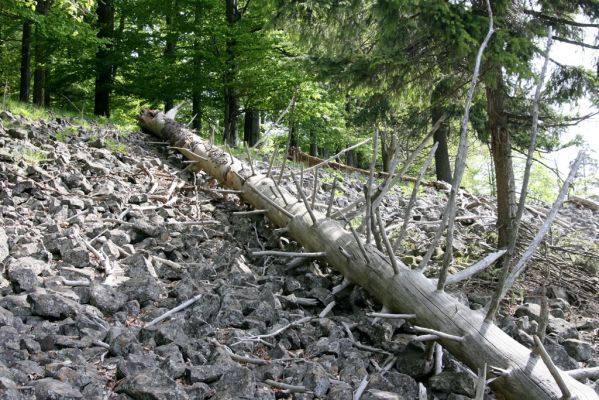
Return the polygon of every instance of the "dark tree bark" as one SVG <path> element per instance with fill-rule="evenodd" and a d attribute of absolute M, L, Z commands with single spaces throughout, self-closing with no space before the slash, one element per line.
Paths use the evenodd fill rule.
<path fill-rule="evenodd" d="M 224 139 L 226 143 L 230 146 L 235 146 L 238 141 L 238 131 L 237 118 L 239 110 L 239 100 L 235 92 L 234 88 L 225 88 L 225 105 L 224 116 L 225 120 Z"/>
<path fill-rule="evenodd" d="M 224 77 L 224 101 L 225 105 L 224 116 L 224 141 L 231 146 L 236 146 L 238 139 L 237 117 L 239 112 L 239 100 L 237 90 L 234 85 L 234 79 L 237 73 L 235 49 L 237 42 L 230 32 L 226 44 L 226 63 Z M 226 19 L 230 29 L 241 19 L 241 13 L 239 9 L 237 0 L 226 0 Z"/>
<path fill-rule="evenodd" d="M 312 156 L 318 156 L 318 141 L 317 137 L 316 130 L 312 128 L 309 133 L 310 135 L 310 145 L 309 154 Z"/>
<path fill-rule="evenodd" d="M 192 127 L 199 132 L 202 127 L 202 104 L 201 89 L 197 87 L 194 82 L 194 88 L 192 96 L 192 113 L 194 118 L 192 122 Z"/>
<path fill-rule="evenodd" d="M 435 153 L 435 163 L 436 177 L 438 181 L 443 181 L 451 183 L 452 179 L 452 173 L 448 150 L 449 121 L 446 119 L 435 132 L 433 136 L 433 141 L 439 144 Z M 442 103 L 443 99 L 446 95 L 446 85 L 445 81 L 441 81 L 435 88 L 432 93 L 431 100 L 431 114 L 432 124 L 434 124 L 444 115 L 446 110 Z"/>
<path fill-rule="evenodd" d="M 21 102 L 28 103 L 30 95 L 31 69 L 31 53 L 32 31 L 33 22 L 27 18 L 23 24 L 22 32 L 21 55 L 20 80 L 20 84 L 19 99 Z"/>
<path fill-rule="evenodd" d="M 391 132 L 386 132 L 380 131 L 381 145 L 381 153 L 383 165 L 383 172 L 391 172 L 390 170 L 392 161 L 397 148 L 397 139 L 395 135 Z"/>
<path fill-rule="evenodd" d="M 354 150 L 350 150 L 346 152 L 345 161 L 346 164 L 353 167 L 354 165 L 355 167 L 355 155 Z"/>
<path fill-rule="evenodd" d="M 39 25 L 36 25 L 35 36 L 34 57 L 35 61 L 34 80 L 33 103 L 39 106 L 47 105 L 46 101 L 47 97 L 46 90 L 47 92 L 46 84 L 48 71 L 45 65 L 47 58 L 46 44 L 43 39 L 40 30 Z M 52 2 L 51 0 L 39 0 L 36 5 L 36 13 L 45 17 L 48 13 Z"/>
<path fill-rule="evenodd" d="M 260 139 L 260 115 L 259 111 L 251 109 L 247 109 L 245 112 L 244 125 L 244 142 L 248 144 L 250 147 L 255 145 Z"/>
<path fill-rule="evenodd" d="M 194 47 L 193 64 L 194 65 L 192 89 L 192 113 L 193 117 L 192 126 L 196 131 L 200 132 L 202 128 L 202 119 L 203 115 L 202 104 L 202 79 L 203 61 L 200 50 L 201 49 L 201 45 L 200 41 L 201 33 L 197 27 L 201 22 L 203 17 L 202 13 L 203 9 L 201 2 L 197 2 L 195 8 L 194 15 L 196 27 L 195 36 L 193 47 Z"/>
<path fill-rule="evenodd" d="M 515 198 L 515 188 L 511 152 L 511 140 L 507 125 L 507 119 L 504 109 L 505 90 L 502 72 L 500 67 L 494 67 L 490 70 L 493 75 L 486 87 L 488 120 L 491 137 L 491 149 L 495 170 L 497 197 L 497 217 L 498 239 L 498 248 L 506 247 L 511 242 L 513 234 L 513 220 L 515 216 L 516 203 Z"/>
<path fill-rule="evenodd" d="M 163 54 L 166 65 L 170 65 L 174 62 L 177 37 L 175 30 L 175 14 L 177 11 L 177 4 L 176 0 L 172 0 L 167 3 L 165 19 L 167 32 L 165 48 Z M 167 87 L 165 90 L 164 106 L 165 110 L 171 110 L 174 106 L 174 97 L 172 92 Z"/>
<path fill-rule="evenodd" d="M 112 52 L 112 44 L 108 43 L 104 46 L 100 47 L 96 55 L 96 69 L 95 92 L 94 114 L 102 116 L 110 117 L 110 97 L 114 76 L 114 67 L 111 60 Z M 114 17 L 115 11 L 114 4 L 114 0 L 99 0 L 98 5 L 96 10 L 98 18 L 99 31 L 97 37 L 101 39 L 114 39 Z"/>

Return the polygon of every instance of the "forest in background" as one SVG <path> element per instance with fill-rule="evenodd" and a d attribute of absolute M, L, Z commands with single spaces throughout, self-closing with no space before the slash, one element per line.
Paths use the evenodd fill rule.
<path fill-rule="evenodd" d="M 180 114 L 202 135 L 233 146 L 258 144 L 266 126 L 279 121 L 279 144 L 287 142 L 312 155 L 327 156 L 371 136 L 376 129 L 380 138 L 379 169 L 389 170 L 395 157 L 406 158 L 436 122 L 441 121 L 433 136 L 439 147 L 435 155 L 435 178 L 450 183 L 461 118 L 476 52 L 486 33 L 488 18 L 484 1 L 409 0 L 393 1 L 233 0 L 7 0 L 0 9 L 0 71 L 4 101 L 11 99 L 40 106 L 68 109 L 82 115 L 91 112 L 111 120 L 128 119 L 143 106 L 168 109 L 184 101 Z M 476 155 L 484 159 L 471 163 L 465 184 L 476 185 L 498 197 L 500 245 L 507 243 L 509 222 L 514 216 L 518 162 L 513 161 L 512 154 L 525 153 L 530 143 L 534 89 L 539 80 L 538 61 L 544 50 L 549 28 L 552 40 L 596 50 L 599 46 L 585 41 L 585 30 L 596 32 L 599 3 L 587 0 L 517 1 L 491 0 L 496 30 L 485 52 L 481 68 L 481 83 L 475 92 L 470 117 L 470 135 L 477 138 Z M 540 102 L 538 152 L 548 152 L 577 143 L 561 143 L 560 134 L 567 128 L 592 115 L 569 115 L 557 111 L 584 98 L 597 101 L 597 72 L 578 66 L 563 65 L 552 60 Z M 538 197 L 553 197 L 552 172 L 537 166 Z M 372 149 L 368 145 L 347 153 L 345 163 L 367 169 Z M 590 157 L 582 171 L 591 185 L 597 179 Z M 488 170 L 484 177 L 481 183 L 480 170 Z"/>

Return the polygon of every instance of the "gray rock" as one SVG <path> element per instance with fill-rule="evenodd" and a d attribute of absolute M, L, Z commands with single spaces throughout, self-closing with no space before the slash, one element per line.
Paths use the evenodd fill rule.
<path fill-rule="evenodd" d="M 39 281 L 37 275 L 34 270 L 27 268 L 12 268 L 8 270 L 8 277 L 13 286 L 13 290 L 15 293 L 26 292 L 31 292 L 35 290 L 39 285 Z"/>
<path fill-rule="evenodd" d="M 29 134 L 27 130 L 20 128 L 9 128 L 7 132 L 9 136 L 15 139 L 22 140 L 26 140 L 29 138 Z"/>
<path fill-rule="evenodd" d="M 17 258 L 22 258 L 27 257 L 36 256 L 41 254 L 41 248 L 37 242 L 29 242 L 27 243 L 20 243 L 11 248 L 10 254 L 14 257 Z"/>
<path fill-rule="evenodd" d="M 410 376 L 392 370 L 383 376 L 377 373 L 370 377 L 369 388 L 393 393 L 397 396 L 396 398 L 403 400 L 414 399 L 418 398 L 418 383 Z"/>
<path fill-rule="evenodd" d="M 133 277 L 122 284 L 121 287 L 122 291 L 127 295 L 129 300 L 136 300 L 143 306 L 149 302 L 158 300 L 164 291 L 163 287 L 160 281 L 150 276 L 146 276 L 144 277 Z"/>
<path fill-rule="evenodd" d="M 106 285 L 93 283 L 90 288 L 90 304 L 96 307 L 105 313 L 111 315 L 120 310 L 128 300 L 127 294 L 122 293 L 121 289 Z"/>
<path fill-rule="evenodd" d="M 79 308 L 79 304 L 72 300 L 57 294 L 51 293 L 36 293 L 28 293 L 27 300 L 31 306 L 31 311 L 33 315 L 38 315 L 38 316 L 62 319 L 76 316 L 77 312 Z"/>
<path fill-rule="evenodd" d="M 11 379 L 6 376 L 0 375 L 0 392 L 2 400 L 14 400 L 31 399 L 35 398 L 33 388 L 29 387 L 23 387 L 15 382 Z"/>
<path fill-rule="evenodd" d="M 538 322 L 540 317 L 541 306 L 539 304 L 531 303 L 525 303 L 517 308 L 514 315 L 517 319 L 521 317 L 526 316 L 530 319 L 528 320 L 533 320 Z"/>
<path fill-rule="evenodd" d="M 206 384 L 201 382 L 198 382 L 186 387 L 185 388 L 186 392 L 190 399 L 199 400 L 203 400 L 214 397 L 215 390 Z"/>
<path fill-rule="evenodd" d="M 465 372 L 449 371 L 444 371 L 439 374 L 434 376 L 429 379 L 429 384 L 432 390 L 444 393 L 452 393 L 464 395 L 471 397 L 473 397 L 475 393 L 475 380 L 473 376 Z"/>
<path fill-rule="evenodd" d="M 189 366 L 186 371 L 186 376 L 188 380 L 192 383 L 200 382 L 207 383 L 211 383 L 215 382 L 221 378 L 225 372 L 233 368 L 233 364 L 209 364 L 207 365 L 199 365 Z"/>
<path fill-rule="evenodd" d="M 424 378 L 430 371 L 432 367 L 426 360 L 426 354 L 423 346 L 413 344 L 409 344 L 399 357 L 395 365 L 396 368 L 400 373 L 408 375 L 418 379 Z"/>
<path fill-rule="evenodd" d="M 8 257 L 9 253 L 8 242 L 8 238 L 5 231 L 3 227 L 0 227 L 0 262 L 4 261 L 5 258 Z"/>
<path fill-rule="evenodd" d="M 235 366 L 223 374 L 219 381 L 215 383 L 214 388 L 216 392 L 214 399 L 228 400 L 231 399 L 238 399 L 243 397 L 252 398 L 256 390 L 256 381 L 253 372 L 248 368 L 240 366 Z"/>
<path fill-rule="evenodd" d="M 324 397 L 329 389 L 330 385 L 330 380 L 326 372 L 322 366 L 318 364 L 313 364 L 311 363 L 307 365 L 306 373 L 303 379 L 303 385 L 309 390 L 313 391 L 316 397 Z"/>
<path fill-rule="evenodd" d="M 154 353 L 146 353 L 144 354 L 129 354 L 125 359 L 121 358 L 117 364 L 117 378 L 121 379 L 127 377 L 133 377 L 149 369 L 158 369 L 158 362 Z"/>
<path fill-rule="evenodd" d="M 35 391 L 35 398 L 38 400 L 61 400 L 82 399 L 83 397 L 80 391 L 68 384 L 52 378 L 45 378 L 31 383 Z"/>
<path fill-rule="evenodd" d="M 566 339 L 579 339 L 579 334 L 574 324 L 572 324 L 565 320 L 560 318 L 551 318 L 548 323 L 547 329 L 548 333 L 553 333 L 561 338 Z"/>
<path fill-rule="evenodd" d="M 0 307 L 0 327 L 8 325 L 9 326 L 13 326 L 15 321 L 14 322 L 14 317 L 13 313 L 6 309 L 2 307 Z"/>
<path fill-rule="evenodd" d="M 588 361 L 596 355 L 595 351 L 590 343 L 575 339 L 568 339 L 564 341 L 563 345 L 567 353 L 573 358 L 577 361 L 584 362 Z"/>
<path fill-rule="evenodd" d="M 124 246 L 130 243 L 131 242 L 131 238 L 129 234 L 123 230 L 119 229 L 114 229 L 109 231 L 109 239 L 115 244 L 119 246 Z"/>
<path fill-rule="evenodd" d="M 16 295 L 8 295 L 0 298 L 0 306 L 8 310 L 15 316 L 31 316 L 31 307 L 27 299 L 27 295 L 23 294 L 18 294 Z"/>
<path fill-rule="evenodd" d="M 161 357 L 160 366 L 163 371 L 170 377 L 173 379 L 177 379 L 183 376 L 186 371 L 186 365 L 178 346 L 172 342 L 171 344 L 160 346 L 155 349 L 156 354 Z"/>
<path fill-rule="evenodd" d="M 74 247 L 72 241 L 65 241 L 60 249 L 60 253 L 63 260 L 68 263 L 76 267 L 80 268 L 84 268 L 90 265 L 90 258 L 89 251 L 77 243 Z"/>
<path fill-rule="evenodd" d="M 575 369 L 579 367 L 578 363 L 570 357 L 562 345 L 559 344 L 555 341 L 548 337 L 545 341 L 544 346 L 547 352 L 550 356 L 556 366 L 557 366 L 563 370 L 568 370 Z"/>
<path fill-rule="evenodd" d="M 137 336 L 134 332 L 127 331 L 114 332 L 119 330 L 115 328 L 109 332 L 109 337 L 106 339 L 109 345 L 109 349 L 110 353 L 116 356 L 125 356 L 129 354 L 134 354 L 140 346 Z"/>
<path fill-rule="evenodd" d="M 125 378 L 118 383 L 114 389 L 115 393 L 123 393 L 134 399 L 139 400 L 185 400 L 189 399 L 183 387 L 175 381 L 167 376 L 159 369 L 148 369 L 148 370 L 134 376 Z"/>
<path fill-rule="evenodd" d="M 327 397 L 328 400 L 342 400 L 351 399 L 353 396 L 353 390 L 349 385 L 345 384 L 334 384 L 329 390 Z"/>

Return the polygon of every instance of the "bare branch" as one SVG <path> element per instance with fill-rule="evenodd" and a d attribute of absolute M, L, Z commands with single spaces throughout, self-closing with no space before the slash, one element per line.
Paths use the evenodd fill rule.
<path fill-rule="evenodd" d="M 369 244 L 371 240 L 371 218 L 373 209 L 372 208 L 372 185 L 374 177 L 375 166 L 377 157 L 378 149 L 378 129 L 375 128 L 373 136 L 373 143 L 372 152 L 373 152 L 369 171 L 369 175 L 367 183 L 365 190 L 365 202 L 366 206 L 364 223 L 366 227 L 366 243 Z"/>
<path fill-rule="evenodd" d="M 405 212 L 401 229 L 399 235 L 394 244 L 393 249 L 395 252 L 399 249 L 404 237 L 406 233 L 411 214 L 411 211 L 415 203 L 420 185 L 425 174 L 432 161 L 432 159 L 438 147 L 439 142 L 435 142 L 427 158 L 420 171 L 416 181 L 414 185 L 408 205 Z"/>
<path fill-rule="evenodd" d="M 483 270 L 487 268 L 491 265 L 498 259 L 505 254 L 506 250 L 504 249 L 490 254 L 485 257 L 469 267 L 455 274 L 449 276 L 446 281 L 446 285 L 454 284 L 464 280 Z"/>
<path fill-rule="evenodd" d="M 548 231 L 558 212 L 567 194 L 569 188 L 574 179 L 584 156 L 583 151 L 580 151 L 575 161 L 566 180 L 561 188 L 557 198 L 552 207 L 548 215 L 546 220 L 512 271 L 504 282 L 499 282 L 490 304 L 490 307 L 487 313 L 486 320 L 492 321 L 499 306 L 500 301 L 504 298 L 507 291 L 511 288 L 518 277 L 524 270 L 528 262 Z"/>
<path fill-rule="evenodd" d="M 543 361 L 549 370 L 551 374 L 555 380 L 562 393 L 562 399 L 571 399 L 571 394 L 563 378 L 560 374 L 560 372 L 551 359 L 538 336 L 534 335 L 533 337 L 535 345 L 535 350 L 540 356 Z"/>

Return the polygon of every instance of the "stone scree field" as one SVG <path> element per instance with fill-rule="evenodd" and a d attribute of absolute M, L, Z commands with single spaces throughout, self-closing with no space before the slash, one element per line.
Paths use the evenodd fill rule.
<path fill-rule="evenodd" d="M 424 344 L 412 341 L 416 335 L 406 320 L 377 320 L 366 314 L 380 309 L 359 286 L 335 290 L 343 278 L 319 261 L 273 257 L 252 257 L 252 250 L 301 251 L 282 233 L 273 232 L 263 216 L 243 214 L 249 210 L 233 195 L 220 191 L 205 173 L 193 173 L 177 154 L 140 132 L 124 136 L 110 128 L 97 126 L 79 127 L 64 119 L 31 121 L 5 111 L 0 114 L 0 399 L 351 399 L 363 381 L 369 380 L 361 399 L 466 399 L 474 396 L 476 375 L 444 351 L 441 373 L 435 373 L 433 352 Z M 509 312 L 498 323 L 512 336 L 530 347 L 539 314 L 538 284 L 546 282 L 552 311 L 545 346 L 557 365 L 565 370 L 599 365 L 597 354 L 597 287 L 599 213 L 567 203 L 554 229 L 505 309 Z M 459 200 L 459 224 L 456 240 L 456 270 L 493 251 L 494 206 L 491 200 L 462 191 Z M 408 264 L 417 264 L 435 230 L 446 200 L 446 191 L 425 187 L 416 205 L 401 259 Z M 493 273 L 485 272 L 458 287 L 462 300 L 474 309 L 483 307 L 489 297 Z M 394 189 L 384 202 L 383 215 L 391 232 L 399 225 L 410 189 Z M 344 175 L 334 206 L 341 207 L 361 195 L 364 177 Z M 536 204 L 528 209 L 523 232 L 532 237 L 548 208 Z M 326 206 L 332 179 L 322 170 L 315 203 Z M 188 300 L 194 303 L 160 321 L 154 320 Z M 304 175 L 305 191 L 313 190 L 313 173 Z M 268 165 L 260 160 L 254 165 L 264 172 Z M 121 149 L 115 143 L 125 144 L 126 152 L 109 151 Z M 442 258 L 443 248 L 436 249 L 436 260 Z M 285 188 L 295 193 L 291 182 Z"/>

